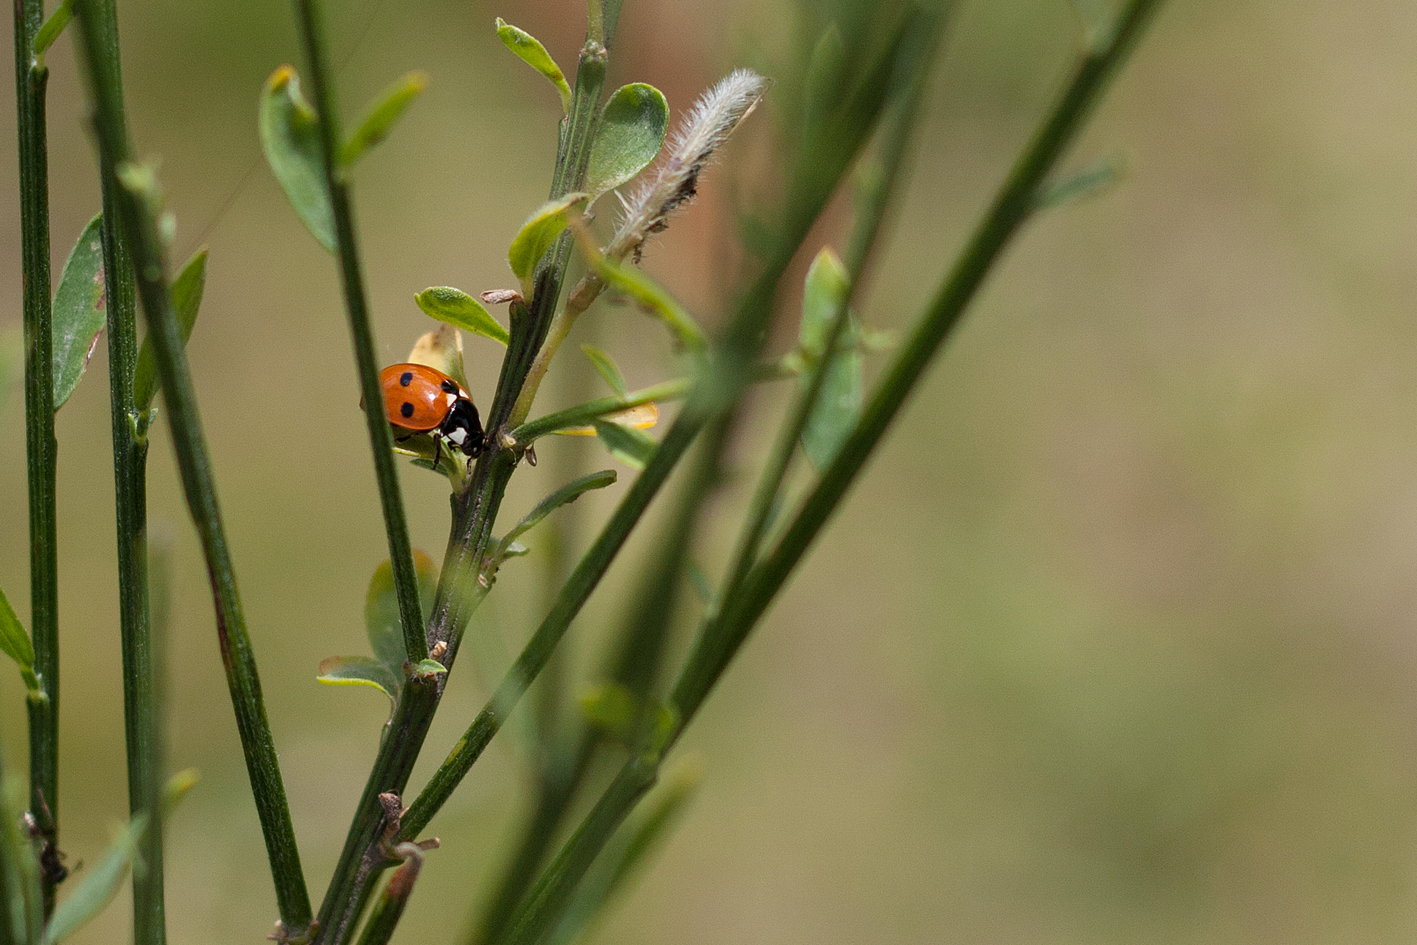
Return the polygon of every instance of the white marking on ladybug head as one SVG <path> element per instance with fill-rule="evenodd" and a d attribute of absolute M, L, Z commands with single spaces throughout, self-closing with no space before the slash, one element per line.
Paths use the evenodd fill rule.
<path fill-rule="evenodd" d="M 447 438 L 457 445 L 462 446 L 467 436 L 467 430 L 461 427 L 457 427 L 447 433 Z"/>

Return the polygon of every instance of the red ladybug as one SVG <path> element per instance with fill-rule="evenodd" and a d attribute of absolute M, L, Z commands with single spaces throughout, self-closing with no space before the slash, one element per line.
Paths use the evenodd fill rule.
<path fill-rule="evenodd" d="M 439 462 L 444 441 L 469 457 L 479 456 L 484 444 L 484 434 L 477 410 L 468 393 L 452 378 L 429 366 L 411 363 L 398 363 L 381 370 L 380 378 L 386 418 L 395 430 L 395 440 L 401 442 L 419 434 L 430 434 L 435 442 L 434 466 Z"/>

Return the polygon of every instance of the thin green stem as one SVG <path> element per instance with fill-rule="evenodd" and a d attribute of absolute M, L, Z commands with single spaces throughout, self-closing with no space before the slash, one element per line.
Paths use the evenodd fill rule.
<path fill-rule="evenodd" d="M 332 207 L 343 291 L 375 468 L 408 661 L 414 664 L 428 656 L 428 643 L 421 611 L 406 519 L 394 459 L 392 437 L 383 413 L 379 371 L 358 249 L 348 182 L 338 156 L 342 148 L 337 102 L 326 48 L 319 0 L 296 0 L 295 7 L 307 64 L 307 78 L 319 118 L 319 132 L 326 183 Z"/>
<path fill-rule="evenodd" d="M 23 327 L 25 354 L 25 402 L 31 585 L 31 628 L 36 670 L 47 698 L 27 700 L 30 758 L 29 805 L 42 839 L 42 886 L 44 915 L 51 914 L 55 901 L 55 886 L 64 874 L 58 858 L 58 743 L 59 675 L 56 472 L 57 462 L 53 399 L 50 251 L 45 99 L 48 69 L 34 60 L 33 43 L 43 21 L 43 0 L 15 0 L 14 23 L 23 287 Z"/>
<path fill-rule="evenodd" d="M 363 929 L 358 941 L 359 945 L 387 945 L 405 909 L 422 866 L 422 852 L 412 845 L 406 845 L 407 858 L 390 878 Z"/>
<path fill-rule="evenodd" d="M 261 694 L 259 678 L 238 595 L 233 567 L 219 510 L 211 466 L 179 326 L 171 302 L 154 210 L 160 199 L 151 171 L 132 164 L 123 116 L 122 91 L 118 81 L 118 45 L 112 0 L 82 0 L 74 5 L 94 113 L 105 193 L 113 196 L 109 218 L 115 218 L 133 254 L 135 273 L 162 384 L 169 427 L 188 505 L 202 545 L 213 592 L 219 642 L 253 792 L 266 843 L 282 924 L 290 937 L 303 936 L 310 925 L 311 912 L 277 758 Z"/>
<path fill-rule="evenodd" d="M 859 293 L 861 278 L 878 237 L 890 199 L 900 179 L 908 143 L 914 129 L 935 54 L 943 36 L 948 8 L 932 13 L 909 37 L 892 80 L 890 116 L 884 123 L 879 158 L 858 171 L 858 211 L 845 262 L 849 289 L 831 319 L 818 359 L 808 367 L 807 382 L 793 402 L 759 478 L 719 601 L 735 600 L 758 557 L 761 543 L 783 488 L 800 439 L 824 389 L 831 363 L 848 326 L 851 302 Z"/>
<path fill-rule="evenodd" d="M 411 839 L 425 828 L 481 754 L 551 656 L 564 633 L 605 574 L 631 532 L 703 425 L 702 416 L 690 415 L 675 422 L 602 531 L 563 586 L 553 606 L 505 676 L 498 689 L 430 779 L 402 819 L 402 836 Z"/>
<path fill-rule="evenodd" d="M 991 207 L 835 457 L 767 557 L 753 569 L 740 594 L 701 635 L 700 643 L 687 663 L 671 697 L 683 726 L 692 718 L 744 640 L 835 510 L 919 379 L 968 306 L 1011 238 L 1032 214 L 1037 193 L 1158 5 L 1159 0 L 1131 0 L 1108 41 L 1087 51 L 1076 66 L 1068 86 L 1015 165 Z"/>
<path fill-rule="evenodd" d="M 1107 82 L 1137 38 L 1159 0 L 1131 0 L 1109 41 L 1090 50 L 1078 64 L 1069 86 L 1020 159 L 991 208 L 852 433 L 776 547 L 750 575 L 738 600 L 726 602 L 724 610 L 711 618 L 670 697 L 678 719 L 662 750 L 631 757 L 543 876 L 518 919 L 512 945 L 535 945 L 556 925 L 575 887 L 615 830 L 655 779 L 661 758 L 684 731 L 741 644 L 842 497 L 909 393 L 1010 239 L 1029 215 L 1037 189 L 1074 135 Z"/>
<path fill-rule="evenodd" d="M 492 529 L 510 478 L 522 454 L 502 443 L 530 368 L 550 326 L 570 255 L 569 236 L 562 236 L 536 271 L 533 296 L 527 305 L 512 307 L 510 339 L 487 420 L 489 444 L 477 461 L 465 490 L 455 497 L 453 523 L 427 634 L 428 645 L 445 644 L 444 666 L 451 668 L 468 622 L 496 577 L 487 568 Z M 402 791 L 435 713 L 444 678 L 425 695 L 413 695 L 417 687 L 405 686 L 395 710 L 395 726 L 382 742 L 319 913 L 318 945 L 344 945 L 369 899 L 373 881 L 388 864 L 379 847 L 384 816 L 376 801 L 381 793 Z M 581 54 L 570 112 L 563 123 L 550 197 L 556 199 L 583 186 L 599 116 L 608 55 L 603 45 L 588 41 Z M 413 697 L 420 703 L 406 712 L 402 703 Z"/>

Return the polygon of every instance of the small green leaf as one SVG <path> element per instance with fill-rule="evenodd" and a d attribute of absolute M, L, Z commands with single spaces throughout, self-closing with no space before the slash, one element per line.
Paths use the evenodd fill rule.
<path fill-rule="evenodd" d="M 207 250 L 203 248 L 193 255 L 172 283 L 170 293 L 183 344 L 189 340 L 196 321 L 204 290 L 206 265 L 208 256 Z M 149 410 L 159 388 L 159 377 L 150 339 L 145 337 L 139 352 L 134 377 L 134 403 L 137 411 Z"/>
<path fill-rule="evenodd" d="M 514 541 L 509 543 L 499 550 L 499 557 L 504 558 L 522 557 L 530 553 L 530 548 L 519 542 Z"/>
<path fill-rule="evenodd" d="M 534 527 L 555 510 L 576 500 L 585 492 L 606 487 L 617 481 L 617 474 L 612 470 L 603 470 L 577 479 L 559 489 L 540 502 L 509 531 L 499 544 L 496 556 L 500 558 L 511 555 L 510 549 L 516 539 Z"/>
<path fill-rule="evenodd" d="M 394 701 L 401 687 L 401 674 L 395 675 L 387 665 L 373 658 L 364 656 L 327 657 L 318 664 L 318 681 L 327 685 L 359 685 L 377 688 Z"/>
<path fill-rule="evenodd" d="M 30 637 L 9 603 L 2 590 L 0 590 L 0 651 L 13 659 L 19 668 L 27 688 L 29 697 L 32 701 L 45 699 L 39 677 L 34 671 L 34 653 Z"/>
<path fill-rule="evenodd" d="M 366 632 L 375 657 L 395 678 L 393 691 L 397 691 L 407 657 L 391 563 L 387 559 L 377 567 L 372 577 L 366 598 L 365 613 Z M 432 560 L 425 552 L 414 550 L 413 555 L 422 613 L 430 613 L 438 582 L 438 571 Z"/>
<path fill-rule="evenodd" d="M 194 768 L 188 768 L 177 772 L 168 779 L 164 785 L 161 805 L 164 818 L 168 816 L 200 780 L 201 776 L 199 771 Z"/>
<path fill-rule="evenodd" d="M 83 872 L 81 881 L 57 907 L 45 928 L 42 941 L 43 945 L 53 945 L 77 931 L 100 913 L 114 898 L 139 853 L 138 845 L 148 825 L 148 814 L 140 813 L 135 815 L 98 861 Z"/>
<path fill-rule="evenodd" d="M 1124 170 L 1122 161 L 1115 157 L 1106 157 L 1090 163 L 1074 175 L 1045 185 L 1037 195 L 1034 202 L 1035 209 L 1046 209 L 1099 194 L 1114 186 L 1123 176 Z"/>
<path fill-rule="evenodd" d="M 383 140 L 413 101 L 428 85 L 429 77 L 426 72 L 415 70 L 402 76 L 386 89 L 376 98 L 360 121 L 355 132 L 340 150 L 339 161 L 345 167 L 353 167 L 369 149 Z"/>
<path fill-rule="evenodd" d="M 496 21 L 496 30 L 498 36 L 507 48 L 553 83 L 558 91 L 564 111 L 569 112 L 571 100 L 571 91 L 562 71 L 539 40 L 519 28 L 508 24 L 499 17 Z"/>
<path fill-rule="evenodd" d="M 513 271 L 521 281 L 523 294 L 529 300 L 532 296 L 532 280 L 536 267 L 568 224 L 570 211 L 587 201 L 587 193 L 573 193 L 556 200 L 548 201 L 530 215 L 511 244 L 509 250 L 509 261 Z"/>
<path fill-rule="evenodd" d="M 653 86 L 643 83 L 635 83 L 619 88 L 608 100 L 602 112 L 600 129 L 592 150 L 587 173 L 587 188 L 593 196 L 598 196 L 627 182 L 655 160 L 662 146 L 669 123 L 669 108 L 664 95 Z"/>
<path fill-rule="evenodd" d="M 420 676 L 424 676 L 446 674 L 448 670 L 445 666 L 436 660 L 429 658 L 425 658 L 417 663 L 412 670 L 413 674 Z"/>
<path fill-rule="evenodd" d="M 701 351 L 707 348 L 706 337 L 694 318 L 669 292 L 641 270 L 630 265 L 618 264 L 601 256 L 589 260 L 592 269 L 612 288 L 626 295 L 648 312 L 661 320 L 671 330 L 678 346 L 690 351 Z"/>
<path fill-rule="evenodd" d="M 509 334 L 478 300 L 455 288 L 449 287 L 430 287 L 416 294 L 415 301 L 426 314 L 437 320 L 469 332 L 486 337 L 505 345 L 509 343 Z"/>
<path fill-rule="evenodd" d="M 642 470 L 658 445 L 654 439 L 640 431 L 609 421 L 601 420 L 594 423 L 595 432 L 602 444 L 613 456 L 634 469 Z"/>
<path fill-rule="evenodd" d="M 825 247 L 815 259 L 807 275 L 804 290 L 800 342 L 803 350 L 814 361 L 827 356 L 826 375 L 801 437 L 803 448 L 815 468 L 825 469 L 854 425 L 862 409 L 864 380 L 863 357 L 853 346 L 841 347 L 830 357 L 823 351 L 833 319 L 849 301 L 850 285 L 844 266 L 833 251 Z M 799 378 L 799 385 L 805 389 L 811 378 L 803 373 Z"/>
<path fill-rule="evenodd" d="M 582 345 L 581 350 L 616 393 L 623 397 L 627 394 L 628 390 L 624 377 L 618 366 L 610 356 L 600 349 L 590 345 Z"/>
<path fill-rule="evenodd" d="M 261 100 L 259 122 L 262 145 L 268 163 L 297 214 L 310 233 L 331 253 L 337 252 L 332 208 L 324 173 L 317 114 L 300 92 L 298 75 L 291 66 L 282 66 L 273 73 L 267 83 Z"/>
<path fill-rule="evenodd" d="M 82 231 L 66 262 L 53 300 L 52 319 L 53 346 L 52 353 L 54 406 L 56 411 L 67 401 L 79 383 L 105 324 L 106 304 L 100 214 L 94 217 Z"/>
<path fill-rule="evenodd" d="M 35 35 L 33 53 L 36 64 L 42 64 L 45 54 L 62 33 L 73 17 L 73 0 L 63 0 L 45 20 Z"/>

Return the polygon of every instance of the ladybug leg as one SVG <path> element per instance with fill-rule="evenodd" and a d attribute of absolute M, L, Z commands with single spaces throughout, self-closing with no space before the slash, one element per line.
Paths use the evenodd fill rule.
<path fill-rule="evenodd" d="M 437 435 L 434 436 L 435 444 L 435 455 L 433 461 L 433 467 L 436 470 L 440 463 L 441 459 L 441 453 L 442 437 Z"/>

